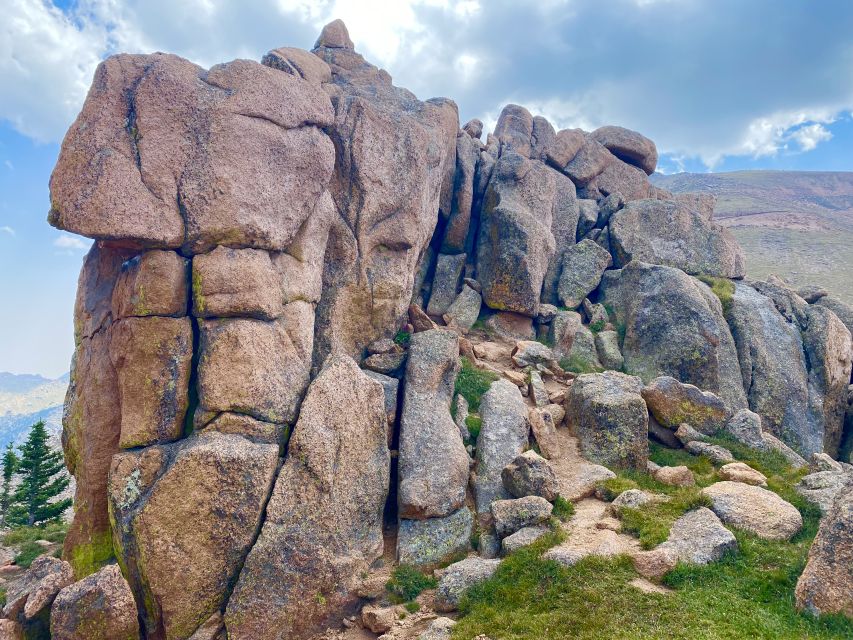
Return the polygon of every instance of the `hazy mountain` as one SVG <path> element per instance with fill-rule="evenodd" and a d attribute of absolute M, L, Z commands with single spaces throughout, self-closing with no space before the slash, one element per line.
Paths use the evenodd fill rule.
<path fill-rule="evenodd" d="M 652 175 L 652 182 L 673 192 L 702 191 L 713 193 L 718 197 L 716 216 L 720 223 L 730 228 L 745 249 L 748 274 L 755 277 L 764 277 L 774 272 L 798 284 L 814 283 L 823 285 L 848 302 L 853 304 L 853 172 L 740 171 L 731 173 Z"/>
<path fill-rule="evenodd" d="M 39 420 L 44 420 L 54 447 L 59 447 L 59 438 L 61 431 L 62 406 L 68 385 L 68 376 L 64 375 L 54 381 L 37 375 L 22 375 L 0 372 L 0 448 L 5 447 L 8 442 L 19 444 L 23 442 L 32 424 Z"/>

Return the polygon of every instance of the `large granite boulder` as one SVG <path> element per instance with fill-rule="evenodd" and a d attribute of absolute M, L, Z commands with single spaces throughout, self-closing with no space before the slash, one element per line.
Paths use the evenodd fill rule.
<path fill-rule="evenodd" d="M 627 468 L 645 470 L 648 457 L 648 409 L 641 395 L 642 383 L 639 378 L 612 371 L 602 373 L 582 375 L 575 379 L 566 396 L 566 421 L 578 438 L 581 454 L 590 461 L 610 467 Z"/>
<path fill-rule="evenodd" d="M 560 173 L 552 172 L 555 180 L 555 191 L 551 229 L 555 244 L 555 250 L 549 262 L 543 284 L 541 299 L 544 303 L 557 305 L 559 301 L 558 296 L 558 287 L 563 266 L 564 255 L 575 245 L 580 211 L 574 183 L 567 177 Z"/>
<path fill-rule="evenodd" d="M 482 287 L 483 300 L 490 308 L 533 316 L 538 312 L 542 287 L 555 244 L 551 229 L 556 182 L 553 170 L 539 162 L 529 160 L 514 152 L 506 150 L 497 161 L 485 196 L 477 248 L 477 275 Z"/>
<path fill-rule="evenodd" d="M 50 628 L 52 640 L 139 640 L 139 627 L 136 604 L 129 586 L 124 578 L 118 565 L 112 564 L 105 567 L 84 579 L 62 589 L 56 597 L 51 612 Z"/>
<path fill-rule="evenodd" d="M 600 288 L 602 300 L 614 311 L 616 324 L 624 330 L 622 345 L 625 371 L 648 382 L 661 375 L 670 376 L 682 382 L 716 394 L 733 410 L 747 406 L 737 352 L 719 300 L 708 287 L 675 268 L 634 261 L 625 268 L 606 272 Z"/>
<path fill-rule="evenodd" d="M 7 587 L 6 601 L 2 611 L 3 617 L 14 621 L 20 624 L 26 638 L 49 638 L 49 620 L 51 607 L 58 593 L 74 581 L 72 568 L 69 563 L 47 555 L 41 555 L 35 559 L 25 573 Z"/>
<path fill-rule="evenodd" d="M 598 287 L 604 272 L 612 263 L 612 259 L 608 251 L 591 240 L 585 239 L 567 249 L 563 254 L 558 286 L 558 297 L 561 304 L 570 309 L 576 309 L 592 291 Z"/>
<path fill-rule="evenodd" d="M 526 108 L 515 104 L 507 104 L 501 111 L 493 134 L 500 143 L 501 152 L 508 151 L 513 151 L 527 158 L 532 157 L 532 141 L 534 126 L 534 118 Z"/>
<path fill-rule="evenodd" d="M 839 495 L 829 512 L 822 520 L 816 537 L 809 552 L 808 561 L 795 589 L 797 607 L 808 610 L 815 614 L 840 613 L 853 619 L 853 545 L 853 491 L 848 491 Z"/>
<path fill-rule="evenodd" d="M 848 390 L 853 364 L 853 340 L 850 332 L 833 311 L 820 306 L 813 306 L 808 309 L 803 336 L 803 345 L 809 367 L 808 380 L 810 403 L 815 408 L 822 430 L 817 435 L 819 439 L 808 450 L 809 454 L 823 451 L 837 457 L 841 443 L 848 397 Z"/>
<path fill-rule="evenodd" d="M 822 307 L 827 308 L 833 312 L 845 325 L 853 334 L 853 306 L 831 295 L 823 296 L 816 300 L 815 304 Z"/>
<path fill-rule="evenodd" d="M 476 138 L 469 135 L 457 135 L 456 142 L 456 163 L 453 186 L 453 198 L 451 204 L 451 208 L 440 250 L 442 254 L 469 253 L 473 247 L 472 212 L 474 201 L 474 181 L 478 162 L 480 155 L 480 143 Z"/>
<path fill-rule="evenodd" d="M 220 246 L 208 253 L 194 257 L 192 264 L 193 315 L 204 318 L 249 317 L 264 320 L 273 320 L 280 317 L 284 311 L 281 277 L 278 273 L 268 252 L 255 249 L 233 249 Z"/>
<path fill-rule="evenodd" d="M 466 505 L 447 516 L 419 520 L 403 519 L 399 520 L 396 555 L 398 563 L 419 566 L 434 566 L 467 551 L 470 547 L 470 539 L 472 534 L 474 521 L 471 511 Z"/>
<path fill-rule="evenodd" d="M 469 467 L 469 458 L 459 431 L 450 413 L 455 381 L 459 368 L 458 336 L 453 332 L 445 329 L 435 329 L 414 334 L 411 339 L 403 387 L 403 401 L 400 425 L 398 506 L 400 517 L 418 519 L 447 516 L 459 509 L 464 503 Z"/>
<path fill-rule="evenodd" d="M 183 247 L 199 253 L 217 244 L 282 249 L 288 245 L 325 190 L 334 165 L 334 146 L 321 128 L 333 124 L 333 110 L 327 95 L 319 85 L 249 60 L 238 60 L 206 70 L 176 56 L 160 53 L 149 55 L 116 55 L 100 64 L 81 114 L 67 134 L 51 182 L 51 225 L 98 239 L 121 239 L 152 247 Z"/>
<path fill-rule="evenodd" d="M 135 256 L 122 264 L 121 271 L 112 293 L 112 316 L 114 320 L 132 316 L 161 316 L 178 317 L 187 315 L 188 285 L 188 261 L 174 251 L 150 250 Z"/>
<path fill-rule="evenodd" d="M 590 134 L 590 138 L 600 143 L 619 159 L 642 169 L 648 175 L 654 173 L 657 164 L 658 154 L 654 142 L 637 132 L 618 126 L 605 126 L 597 129 Z"/>
<path fill-rule="evenodd" d="M 610 243 L 616 268 L 623 267 L 632 260 L 675 267 L 694 275 L 706 275 L 730 278 L 742 278 L 746 273 L 741 249 L 729 231 L 708 221 L 693 210 L 677 202 L 651 199 L 632 201 L 610 218 Z"/>
<path fill-rule="evenodd" d="M 436 610 L 441 611 L 453 611 L 457 608 L 465 592 L 469 588 L 490 578 L 498 568 L 501 561 L 497 559 L 467 558 L 447 567 L 443 572 L 436 594 Z"/>
<path fill-rule="evenodd" d="M 284 317 L 270 322 L 245 318 L 207 320 L 199 321 L 200 335 L 200 358 L 198 372 L 199 410 L 213 414 L 226 411 L 244 413 L 263 421 L 292 424 L 296 419 L 298 404 L 308 384 L 311 361 L 313 315 L 311 305 L 299 300 L 286 306 Z"/>
<path fill-rule="evenodd" d="M 494 500 L 512 498 L 511 494 L 503 487 L 502 470 L 527 448 L 529 431 L 528 410 L 517 386 L 505 379 L 500 379 L 492 383 L 482 398 L 480 408 L 482 423 L 476 446 L 476 465 L 473 480 L 473 484 L 477 510 L 479 514 L 489 513 L 490 506 Z"/>
<path fill-rule="evenodd" d="M 113 522 L 113 543 L 138 604 L 145 634 L 171 638 L 187 638 L 213 614 L 222 608 L 255 538 L 272 485 L 278 462 L 278 445 L 254 443 L 238 435 L 203 432 L 177 443 L 124 452 L 114 457 L 109 477 L 110 514 Z"/>
<path fill-rule="evenodd" d="M 818 389 L 810 389 L 806 355 L 799 326 L 785 319 L 778 311 L 772 300 L 746 284 L 736 283 L 729 310 L 728 319 L 736 346 L 745 389 L 748 389 L 749 408 L 760 416 L 763 430 L 777 437 L 804 455 L 823 450 L 823 419 L 813 408 L 811 397 L 817 395 Z"/>
<path fill-rule="evenodd" d="M 259 536 L 248 555 L 226 609 L 225 621 L 229 639 L 243 640 L 278 637 L 301 637 L 352 611 L 357 601 L 353 586 L 372 561 L 383 554 L 382 515 L 388 491 L 390 455 L 387 444 L 384 394 L 381 385 L 365 375 L 349 357 L 331 356 L 309 388 L 288 446 L 288 455 L 276 481 Z"/>

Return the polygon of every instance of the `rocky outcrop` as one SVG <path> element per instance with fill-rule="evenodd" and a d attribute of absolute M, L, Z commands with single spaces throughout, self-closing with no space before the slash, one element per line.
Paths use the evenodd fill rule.
<path fill-rule="evenodd" d="M 43 554 L 35 559 L 26 573 L 11 585 L 6 594 L 6 600 L 2 616 L 18 624 L 25 638 L 49 637 L 50 616 L 52 604 L 60 591 L 73 583 L 73 569 L 69 563 Z"/>
<path fill-rule="evenodd" d="M 330 352 L 340 350 L 356 358 L 373 339 L 394 335 L 412 298 L 416 268 L 425 251 L 440 214 L 445 218 L 450 214 L 459 123 L 456 105 L 447 99 L 418 100 L 412 93 L 392 86 L 390 75 L 368 63 L 355 51 L 348 37 L 330 40 L 321 36 L 312 52 L 331 67 L 331 83 L 324 85 L 335 114 L 328 130 L 338 158 L 328 187 L 336 210 L 325 255 L 322 297 L 318 306 L 315 366 L 319 366 Z"/>
<path fill-rule="evenodd" d="M 704 565 L 719 560 L 727 552 L 736 550 L 738 546 L 735 536 L 727 529 L 723 525 L 718 517 L 711 510 L 704 507 L 700 507 L 678 518 L 672 525 L 669 536 L 666 541 L 656 548 L 672 552 L 682 562 Z"/>
<path fill-rule="evenodd" d="M 591 240 L 585 239 L 565 251 L 563 255 L 558 288 L 558 296 L 561 304 L 571 309 L 579 307 L 584 300 L 598 285 L 605 270 L 613 263 L 609 252 Z"/>
<path fill-rule="evenodd" d="M 472 586 L 488 579 L 496 572 L 500 564 L 500 560 L 494 559 L 468 558 L 450 565 L 445 569 L 441 578 L 436 595 L 436 608 L 440 611 L 452 611 L 457 608 L 466 590 Z"/>
<path fill-rule="evenodd" d="M 340 616 L 352 608 L 356 600 L 352 585 L 371 562 L 382 554 L 382 514 L 388 491 L 390 457 L 386 437 L 384 395 L 381 386 L 359 370 L 356 364 L 346 356 L 331 356 L 309 389 L 289 444 L 289 454 L 277 478 L 260 535 L 248 555 L 226 609 L 225 622 L 230 638 L 247 638 L 299 635 L 320 627 L 332 616 Z"/>
<path fill-rule="evenodd" d="M 606 273 L 600 288 L 604 302 L 614 310 L 616 323 L 624 328 L 623 351 L 625 371 L 648 382 L 661 375 L 668 375 L 682 382 L 716 394 L 733 410 L 747 406 L 734 341 L 724 317 L 721 303 L 708 287 L 675 268 L 634 261 L 621 270 L 611 270 Z"/>

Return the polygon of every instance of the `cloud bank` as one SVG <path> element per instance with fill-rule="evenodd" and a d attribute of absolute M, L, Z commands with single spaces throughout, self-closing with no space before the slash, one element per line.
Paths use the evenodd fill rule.
<path fill-rule="evenodd" d="M 359 51 L 421 97 L 444 94 L 459 102 L 462 119 L 477 117 L 492 123 L 505 102 L 517 102 L 550 119 L 556 126 L 593 128 L 610 122 L 636 129 L 655 139 L 661 151 L 675 158 L 698 158 L 710 168 L 727 156 L 772 156 L 784 150 L 808 152 L 832 137 L 826 126 L 853 109 L 853 2 L 804 3 L 793 0 L 542 0 L 535 2 L 468 0 L 259 0 L 247 3 L 236 0 L 79 0 L 64 11 L 43 0 L 8 0 L 0 45 L 0 81 L 7 92 L 0 101 L 0 116 L 28 137 L 45 142 L 59 141 L 80 108 L 97 62 L 113 52 L 172 51 L 205 66 L 238 57 L 258 58 L 269 49 L 283 44 L 310 48 L 323 24 L 337 16 L 345 20 Z"/>

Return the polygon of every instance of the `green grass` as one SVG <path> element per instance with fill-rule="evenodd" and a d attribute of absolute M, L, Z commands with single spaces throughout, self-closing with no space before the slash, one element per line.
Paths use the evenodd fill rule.
<path fill-rule="evenodd" d="M 469 410 L 474 412 L 478 411 L 482 396 L 488 389 L 492 382 L 498 379 L 497 374 L 491 372 L 478 369 L 474 365 L 468 358 L 461 357 L 461 368 L 455 383 L 455 393 L 461 394 L 466 400 L 469 406 Z"/>
<path fill-rule="evenodd" d="M 719 437 L 714 441 L 731 449 L 734 455 L 768 476 L 768 485 L 802 512 L 805 527 L 789 542 L 769 542 L 745 532 L 735 531 L 740 548 L 717 562 L 703 567 L 680 564 L 665 577 L 665 584 L 675 591 L 667 595 L 643 593 L 627 584 L 637 576 L 628 557 L 588 558 L 567 569 L 539 557 L 554 541 L 542 540 L 507 557 L 492 579 L 470 589 L 460 603 L 463 616 L 454 629 L 452 639 L 465 640 L 483 633 L 497 640 L 556 640 L 566 638 L 585 640 L 656 638 L 681 640 L 757 638 L 767 640 L 853 638 L 853 621 L 839 616 L 816 617 L 795 611 L 794 589 L 818 526 L 819 510 L 796 494 L 792 488 L 803 472 L 790 468 L 781 456 L 756 452 Z M 629 471 L 600 485 L 600 491 L 611 498 L 629 488 L 640 488 L 668 495 L 671 502 L 623 511 L 623 528 L 637 535 L 646 547 L 667 536 L 670 521 L 703 502 L 698 489 L 719 479 L 715 467 L 706 459 L 652 445 L 651 458 L 659 464 L 685 464 L 696 473 L 698 487 L 680 488 L 659 484 L 647 474 Z"/>
<path fill-rule="evenodd" d="M 420 610 L 421 606 L 419 603 L 412 601 L 406 603 L 403 605 L 407 612 L 412 614 L 416 613 Z"/>
<path fill-rule="evenodd" d="M 31 541 L 27 541 L 20 545 L 20 549 L 13 562 L 18 566 L 24 568 L 29 568 L 33 561 L 38 557 L 46 553 L 46 549 L 35 542 Z"/>
<path fill-rule="evenodd" d="M 698 276 L 698 279 L 710 287 L 713 293 L 717 296 L 721 303 L 724 316 L 728 317 L 732 304 L 735 291 L 735 285 L 730 279 L 708 276 Z"/>
<path fill-rule="evenodd" d="M 596 334 L 603 330 L 607 323 L 603 320 L 598 320 L 589 324 L 589 328 L 592 333 Z"/>
<path fill-rule="evenodd" d="M 482 426 L 482 420 L 481 416 L 469 414 L 466 418 L 465 423 L 469 433 L 470 439 L 473 443 L 476 443 Z"/>
<path fill-rule="evenodd" d="M 403 330 L 399 330 L 395 335 L 393 339 L 394 343 L 403 347 L 407 347 L 409 344 L 411 338 L 411 334 L 407 331 Z"/>
<path fill-rule="evenodd" d="M 62 543 L 67 533 L 68 525 L 64 523 L 53 523 L 43 526 L 25 526 L 13 528 L 3 535 L 2 541 L 5 546 L 21 545 L 26 542 L 33 542 L 37 540 L 45 540 L 56 543 Z"/>
<path fill-rule="evenodd" d="M 591 365 L 588 361 L 577 355 L 573 355 L 561 359 L 559 363 L 563 370 L 579 374 L 594 373 L 600 373 L 605 369 Z"/>
<path fill-rule="evenodd" d="M 559 520 L 564 522 L 570 519 L 575 512 L 574 505 L 570 502 L 561 496 L 558 495 L 553 505 L 552 515 Z"/>
<path fill-rule="evenodd" d="M 437 587 L 437 582 L 434 578 L 423 573 L 414 567 L 407 565 L 400 565 L 394 569 L 391 579 L 386 584 L 386 589 L 401 602 L 406 602 L 414 600 L 419 594 L 425 590 Z"/>

